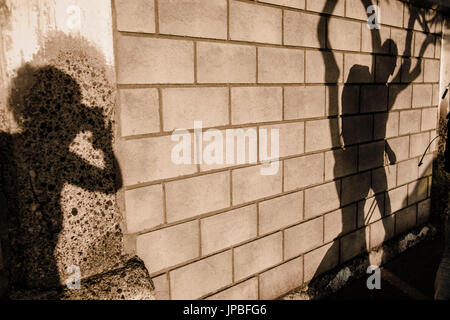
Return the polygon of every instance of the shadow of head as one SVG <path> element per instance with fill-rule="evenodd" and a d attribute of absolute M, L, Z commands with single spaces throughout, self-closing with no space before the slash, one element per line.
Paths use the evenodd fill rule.
<path fill-rule="evenodd" d="M 398 49 L 396 43 L 392 39 L 388 39 L 384 41 L 381 47 L 381 52 L 391 52 L 391 55 L 387 56 L 383 56 L 383 58 L 378 60 L 381 62 L 381 66 L 377 66 L 377 81 L 384 83 L 386 83 L 391 75 L 393 75 L 395 70 L 397 66 L 397 59 Z"/>
<path fill-rule="evenodd" d="M 17 75 L 12 81 L 8 105 L 15 121 L 23 133 L 30 133 L 37 140 L 45 140 L 49 143 L 55 143 L 60 148 L 67 148 L 77 134 L 83 131 L 91 131 L 94 135 L 93 143 L 94 148 L 110 145 L 111 133 L 109 128 L 104 127 L 105 120 L 101 109 L 96 107 L 87 107 L 82 102 L 82 92 L 79 84 L 68 74 L 53 66 L 36 67 L 26 64 L 17 71 Z"/>

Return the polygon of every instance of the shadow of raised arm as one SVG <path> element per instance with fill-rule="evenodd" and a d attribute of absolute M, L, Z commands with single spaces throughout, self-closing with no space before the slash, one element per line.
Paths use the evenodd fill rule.
<path fill-rule="evenodd" d="M 68 152 L 67 158 L 67 162 L 74 174 L 69 174 L 67 182 L 87 190 L 108 193 L 113 193 L 122 187 L 122 180 L 119 166 L 112 147 L 113 135 L 111 124 L 100 126 L 106 122 L 100 108 L 91 108 L 81 105 L 81 115 L 84 119 L 83 124 L 80 128 L 80 131 L 88 131 L 92 133 L 92 144 L 93 148 L 102 152 L 103 156 L 103 167 L 98 167 L 90 163 L 73 152 Z"/>
<path fill-rule="evenodd" d="M 397 73 L 393 78 L 392 82 L 396 83 L 405 82 L 412 82 L 420 75 L 422 68 L 420 61 L 428 47 L 430 45 L 434 42 L 434 36 L 430 32 L 430 27 L 437 24 L 442 21 L 439 15 L 435 12 L 428 21 L 426 18 L 426 10 L 413 9 L 408 5 L 409 17 L 407 29 L 407 35 L 405 41 L 405 51 L 401 54 L 405 57 L 411 57 L 413 54 L 412 50 L 413 30 L 416 22 L 419 22 L 423 29 L 428 34 L 421 46 L 417 57 L 418 61 L 414 68 L 410 71 L 412 62 L 411 58 L 403 58 L 402 61 L 401 67 Z"/>

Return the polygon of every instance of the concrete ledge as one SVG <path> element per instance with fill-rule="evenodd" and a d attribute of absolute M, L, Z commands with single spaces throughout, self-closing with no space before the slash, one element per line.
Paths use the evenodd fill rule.
<path fill-rule="evenodd" d="M 75 289 L 61 288 L 43 292 L 41 291 L 17 291 L 10 294 L 9 298 L 15 300 L 109 300 L 156 300 L 153 283 L 142 261 L 136 258 L 128 261 L 124 267 L 109 271 L 105 273 L 81 280 L 81 285 L 80 289 Z"/>

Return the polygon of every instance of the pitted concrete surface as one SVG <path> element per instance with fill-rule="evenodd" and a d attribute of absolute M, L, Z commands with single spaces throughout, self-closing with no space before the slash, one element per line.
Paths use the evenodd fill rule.
<path fill-rule="evenodd" d="M 3 191 L 6 195 L 8 211 L 6 215 L 8 234 L 6 257 L 10 288 L 13 293 L 11 297 L 48 296 L 48 291 L 65 285 L 67 279 L 73 275 L 72 266 L 79 268 L 83 284 L 80 290 L 53 290 L 62 298 L 74 299 L 97 298 L 129 299 L 134 298 L 152 298 L 152 283 L 142 263 L 136 259 L 133 263 L 126 263 L 130 256 L 123 253 L 122 230 L 122 217 L 116 202 L 116 193 L 122 186 L 120 169 L 114 156 L 114 123 L 115 93 L 113 71 L 107 66 L 101 53 L 83 39 L 54 33 L 30 63 L 24 64 L 17 72 L 9 90 L 8 107 L 17 128 L 13 133 L 2 133 L 2 163 L 8 164 L 2 168 L 4 180 Z"/>

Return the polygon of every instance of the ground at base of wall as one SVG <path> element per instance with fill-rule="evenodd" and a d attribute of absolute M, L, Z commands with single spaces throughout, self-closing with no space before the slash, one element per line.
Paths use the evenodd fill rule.
<path fill-rule="evenodd" d="M 443 249 L 443 236 L 434 225 L 430 224 L 424 227 L 416 229 L 406 234 L 389 241 L 379 248 L 365 255 L 360 256 L 337 268 L 318 277 L 305 286 L 294 290 L 280 298 L 284 300 L 343 299 L 433 299 L 434 278 L 440 261 Z M 367 279 L 370 275 L 366 273 L 368 265 L 381 265 L 381 276 L 382 290 L 368 290 L 366 283 Z M 424 257 L 428 254 L 426 264 L 423 260 L 417 263 L 418 257 Z M 381 255 L 385 260 L 381 264 Z M 426 274 L 419 280 L 422 275 L 423 270 Z"/>
<path fill-rule="evenodd" d="M 376 289 L 368 290 L 366 282 L 369 275 L 364 276 L 335 293 L 325 298 L 331 300 L 353 300 L 357 299 L 372 300 L 431 300 L 434 296 L 434 286 L 437 270 L 442 257 L 442 253 L 444 249 L 444 239 L 441 237 L 435 239 L 425 240 L 404 252 L 381 268 L 381 289 Z"/>
<path fill-rule="evenodd" d="M 24 299 L 29 300 L 155 300 L 154 286 L 142 261 L 136 259 L 132 259 L 126 263 L 124 267 L 107 272 L 81 281 L 80 289 L 70 289 L 66 288 L 59 290 L 48 291 L 44 292 L 32 291 L 16 291 L 9 295 L 9 299 L 20 300 Z"/>

